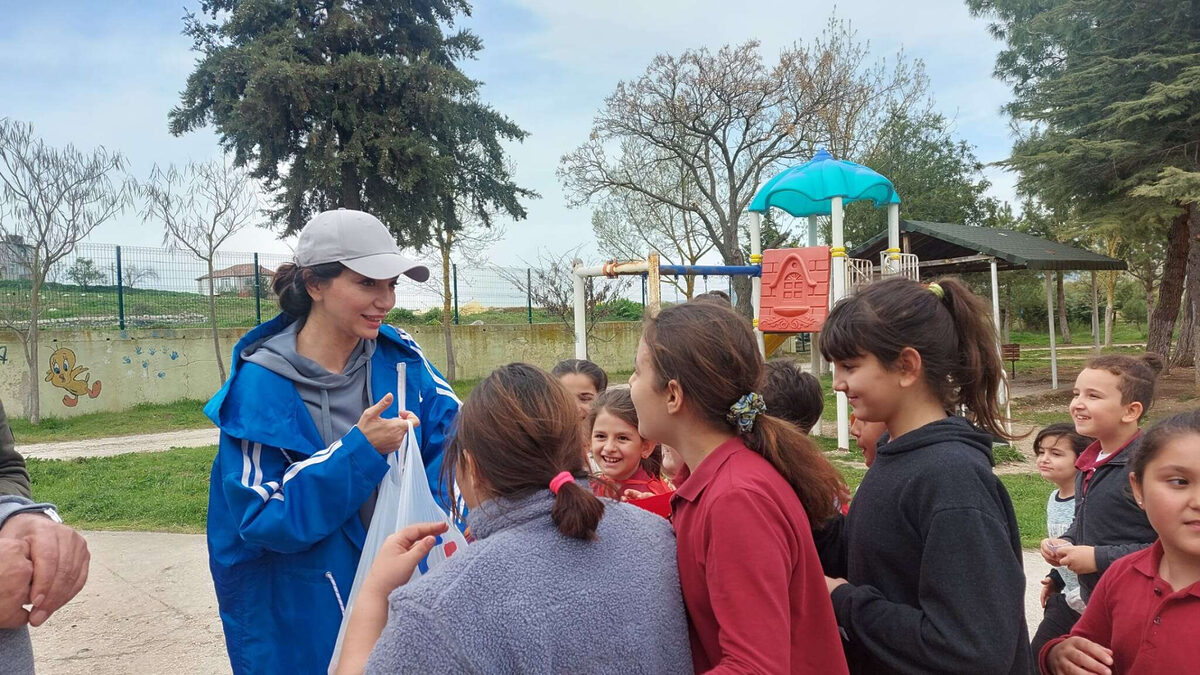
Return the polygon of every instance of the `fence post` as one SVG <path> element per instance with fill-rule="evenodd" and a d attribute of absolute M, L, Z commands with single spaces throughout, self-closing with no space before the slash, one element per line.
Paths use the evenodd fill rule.
<path fill-rule="evenodd" d="M 531 268 L 527 268 L 527 316 L 529 325 L 533 323 L 532 308 L 531 279 Z"/>
<path fill-rule="evenodd" d="M 643 313 L 644 314 L 645 307 L 646 303 L 646 276 L 641 274 L 640 278 L 641 284 L 641 293 Z"/>
<path fill-rule="evenodd" d="M 454 325 L 459 325 L 459 308 L 457 264 L 452 264 L 453 286 L 454 314 L 453 320 Z"/>
<path fill-rule="evenodd" d="M 115 249 L 117 293 L 118 307 L 119 329 L 125 330 L 126 326 L 124 310 L 123 287 L 121 251 L 121 247 L 116 245 Z"/>
<path fill-rule="evenodd" d="M 259 261 L 259 255 L 256 251 L 253 255 L 254 273 L 255 306 L 256 318 L 256 324 L 262 324 L 261 309 L 261 285 Z"/>

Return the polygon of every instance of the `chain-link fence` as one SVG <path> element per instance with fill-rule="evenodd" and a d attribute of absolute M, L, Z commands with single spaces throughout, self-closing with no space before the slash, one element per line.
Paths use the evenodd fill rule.
<path fill-rule="evenodd" d="M 210 301 L 220 327 L 249 327 L 275 316 L 278 310 L 277 299 L 270 289 L 274 271 L 292 258 L 287 254 L 218 251 L 211 266 L 186 250 L 82 243 L 51 270 L 39 294 L 39 322 L 42 327 L 153 328 L 208 324 Z M 402 276 L 398 281 L 396 307 L 389 321 L 403 325 L 415 323 L 440 324 L 445 317 L 455 324 L 548 323 L 561 321 L 569 307 L 550 307 L 538 302 L 538 270 L 473 264 L 452 265 L 447 284 L 439 265 L 430 265 L 431 279 L 421 284 Z M 29 270 L 13 252 L 0 247 L 0 318 L 11 325 L 25 323 L 30 316 L 31 284 Z M 624 295 L 636 303 L 639 295 L 636 279 Z"/>

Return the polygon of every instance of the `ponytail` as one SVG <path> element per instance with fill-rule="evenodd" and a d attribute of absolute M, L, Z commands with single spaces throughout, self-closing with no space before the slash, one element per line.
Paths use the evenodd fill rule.
<path fill-rule="evenodd" d="M 821 332 L 820 350 L 828 361 L 844 361 L 870 353 L 887 367 L 895 363 L 904 349 L 911 348 L 920 355 L 925 382 L 947 411 L 965 405 L 967 420 L 994 436 L 1005 439 L 1016 438 L 1005 427 L 1005 420 L 999 400 L 999 388 L 1005 377 L 989 309 L 984 301 L 956 278 L 941 278 L 927 286 L 905 278 L 893 277 L 868 285 L 857 293 L 839 301 L 831 311 Z"/>
<path fill-rule="evenodd" d="M 1015 437 L 1006 429 L 1004 413 L 999 400 L 999 388 L 1004 381 L 1006 373 L 1000 355 L 995 330 L 984 301 L 959 280 L 954 278 L 944 278 L 934 282 L 942 288 L 944 295 L 942 303 L 949 311 L 955 326 L 960 356 L 953 364 L 950 379 L 957 391 L 951 394 L 949 402 L 960 403 L 966 407 L 974 424 L 997 437 L 1010 440 Z"/>
<path fill-rule="evenodd" d="M 675 379 L 686 394 L 689 407 L 714 426 L 727 426 L 741 436 L 748 448 L 764 457 L 793 488 L 812 525 L 821 524 L 834 515 L 837 501 L 849 496 L 840 475 L 807 435 L 790 423 L 764 413 L 761 392 L 765 377 L 765 365 L 750 324 L 727 305 L 690 302 L 665 309 L 644 325 L 642 340 L 649 352 L 659 389 Z"/>
<path fill-rule="evenodd" d="M 555 525 L 564 536 L 582 540 L 593 540 L 605 506 L 577 479 L 588 477 L 581 448 L 581 431 L 577 408 L 572 398 L 558 381 L 548 373 L 530 364 L 514 363 L 496 369 L 476 387 L 460 409 L 452 436 L 444 451 L 441 485 L 454 485 L 456 471 L 467 454 L 471 456 L 472 480 L 476 494 L 487 497 L 518 498 L 551 488 L 555 500 L 550 515 Z M 460 518 L 456 499 L 449 507 L 455 518 Z"/>
<path fill-rule="evenodd" d="M 586 541 L 595 539 L 598 525 L 603 515 L 605 506 L 592 492 L 573 479 L 560 486 L 555 495 L 555 502 L 552 508 L 551 515 L 553 521 L 560 532 L 567 537 Z"/>
<path fill-rule="evenodd" d="M 757 416 L 750 431 L 741 435 L 747 447 L 764 457 L 787 481 L 797 495 L 812 525 L 817 527 L 837 514 L 837 502 L 849 499 L 849 491 L 840 475 L 822 453 L 810 437 L 794 425 L 779 418 L 764 414 Z"/>
<path fill-rule="evenodd" d="M 311 282 L 321 282 L 331 280 L 341 274 L 344 268 L 341 263 L 336 262 L 304 267 L 300 267 L 294 263 L 284 263 L 276 270 L 271 283 L 272 290 L 278 298 L 280 309 L 286 314 L 295 318 L 307 317 L 312 307 L 312 299 L 307 290 L 307 284 Z"/>

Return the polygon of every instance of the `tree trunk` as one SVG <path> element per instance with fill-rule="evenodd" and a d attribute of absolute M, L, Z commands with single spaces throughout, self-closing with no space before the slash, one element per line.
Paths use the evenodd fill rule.
<path fill-rule="evenodd" d="M 1194 305 L 1191 300 L 1191 291 L 1185 291 L 1184 300 L 1184 317 L 1181 325 L 1177 342 L 1170 361 L 1170 367 L 1176 367 L 1189 368 L 1195 366 L 1195 330 L 1194 323 L 1196 314 Z"/>
<path fill-rule="evenodd" d="M 1057 289 L 1056 293 L 1057 297 L 1060 331 L 1063 343 L 1071 343 L 1071 336 L 1066 307 L 1064 283 L 1064 272 L 1060 269 L 1057 273 Z"/>
<path fill-rule="evenodd" d="M 29 376 L 29 387 L 25 404 L 25 413 L 31 424 L 36 426 L 40 424 L 40 384 L 44 379 L 40 376 L 39 361 L 39 329 L 38 320 L 40 308 L 39 297 L 41 288 L 45 278 L 44 273 L 38 273 L 35 260 L 34 271 L 35 276 L 31 286 L 30 309 L 30 322 L 25 332 L 23 348 L 26 358 Z"/>
<path fill-rule="evenodd" d="M 1200 316 L 1200 207 L 1193 203 L 1189 209 L 1189 248 L 1187 260 L 1187 284 L 1193 317 L 1192 326 L 1192 336 L 1193 348 L 1200 343 L 1200 320 L 1195 319 Z M 1200 368 L 1193 368 L 1196 391 L 1200 394 Z"/>
<path fill-rule="evenodd" d="M 1011 328 L 1012 314 L 1011 303 L 1012 299 L 1011 286 L 1006 283 L 1005 288 L 1004 304 L 1002 314 L 1003 314 L 1002 329 L 1002 342 L 1006 344 L 1011 343 Z"/>
<path fill-rule="evenodd" d="M 737 311 L 748 318 L 753 317 L 752 296 L 752 289 L 751 278 L 740 276 L 734 278 L 734 288 L 737 298 L 736 307 Z"/>
<path fill-rule="evenodd" d="M 1197 209 L 1188 206 L 1181 215 L 1174 220 L 1169 231 L 1166 252 L 1166 259 L 1159 288 L 1158 298 L 1149 319 L 1147 343 L 1147 350 L 1161 355 L 1165 360 L 1169 358 L 1172 339 L 1179 311 L 1184 285 L 1184 278 L 1190 264 L 1189 255 L 1189 214 Z"/>
<path fill-rule="evenodd" d="M 685 282 L 684 294 L 686 300 L 689 301 L 695 296 L 695 278 L 693 275 L 684 276 Z"/>
<path fill-rule="evenodd" d="M 1106 304 L 1104 334 L 1104 347 L 1113 347 L 1113 338 L 1112 334 L 1115 315 L 1115 299 L 1116 271 L 1109 271 L 1106 287 Z"/>
<path fill-rule="evenodd" d="M 220 382 L 222 386 L 225 384 L 227 377 L 220 346 L 216 310 L 214 282 L 214 265 L 211 257 L 207 260 L 208 276 L 208 298 L 210 322 L 216 360 L 220 378 Z"/>
<path fill-rule="evenodd" d="M 443 298 L 442 321 L 447 360 L 445 376 L 452 382 L 456 379 L 456 365 L 453 344 L 453 331 L 451 327 L 452 297 L 450 252 L 450 244 L 441 245 Z"/>

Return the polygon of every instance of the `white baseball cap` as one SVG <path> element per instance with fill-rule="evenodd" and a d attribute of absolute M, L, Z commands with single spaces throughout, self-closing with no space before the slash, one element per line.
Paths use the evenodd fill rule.
<path fill-rule="evenodd" d="M 379 219 L 362 211 L 340 208 L 320 213 L 310 219 L 301 232 L 295 252 L 296 262 L 301 267 L 337 262 L 366 277 L 373 279 L 390 279 L 403 274 L 418 282 L 425 282 L 431 275 L 427 267 L 404 256 L 388 229 Z"/>

